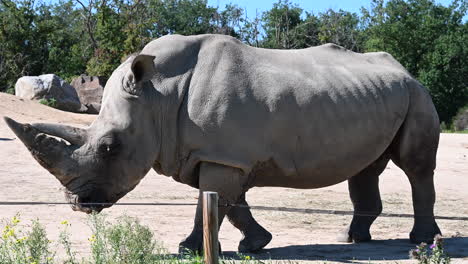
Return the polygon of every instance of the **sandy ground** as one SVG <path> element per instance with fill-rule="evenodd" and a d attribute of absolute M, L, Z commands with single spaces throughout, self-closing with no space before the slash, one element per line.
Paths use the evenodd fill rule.
<path fill-rule="evenodd" d="M 258 259 L 284 259 L 308 261 L 365 262 L 408 262 L 408 251 L 414 247 L 408 240 L 408 234 L 412 226 L 412 219 L 383 217 L 378 218 L 371 229 L 374 241 L 368 243 L 352 244 L 336 242 L 350 221 L 351 216 L 328 215 L 265 211 L 255 210 L 254 215 L 274 236 L 272 241 L 263 252 L 252 256 Z M 0 201 L 65 201 L 58 181 L 38 164 L 1 119 L 0 121 Z M 438 166 L 436 172 L 436 189 L 437 193 L 436 214 L 442 216 L 457 216 L 468 217 L 468 134 L 442 134 L 438 157 Z M 115 206 L 104 211 L 111 221 L 124 214 L 137 217 L 154 231 L 156 237 L 173 253 L 177 252 L 178 243 L 191 231 L 194 212 L 194 206 Z M 352 207 L 348 195 L 346 182 L 331 187 L 313 190 L 300 190 L 280 188 L 254 188 L 248 192 L 247 199 L 251 205 L 278 206 L 298 208 L 345 210 L 351 211 Z M 56 241 L 62 220 L 68 220 L 71 224 L 73 246 L 77 248 L 81 255 L 88 255 L 90 230 L 87 224 L 87 215 L 72 211 L 67 205 L 15 206 L 0 205 L 0 218 L 10 218 L 18 213 L 27 225 L 31 219 L 37 219 L 46 226 L 50 239 Z M 96 116 L 72 114 L 60 111 L 9 95 L 0 93 L 0 116 L 9 116 L 21 122 L 56 122 L 87 126 Z M 120 201 L 124 202 L 196 202 L 197 191 L 151 171 L 138 187 Z M 381 177 L 381 191 L 385 213 L 412 213 L 410 186 L 406 177 L 395 165 L 390 164 Z M 439 220 L 438 223 L 444 235 L 447 249 L 457 263 L 468 262 L 468 221 Z M 241 234 L 225 220 L 220 232 L 220 241 L 227 256 L 234 256 Z"/>

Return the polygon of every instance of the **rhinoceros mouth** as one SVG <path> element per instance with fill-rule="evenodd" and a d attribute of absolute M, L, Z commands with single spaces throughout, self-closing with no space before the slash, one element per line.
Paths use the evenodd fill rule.
<path fill-rule="evenodd" d="M 73 211 L 78 211 L 83 212 L 88 214 L 101 212 L 104 209 L 110 207 L 114 204 L 106 199 L 100 199 L 98 200 L 89 198 L 91 194 L 76 193 L 65 191 L 65 199 L 69 202 L 71 207 Z"/>

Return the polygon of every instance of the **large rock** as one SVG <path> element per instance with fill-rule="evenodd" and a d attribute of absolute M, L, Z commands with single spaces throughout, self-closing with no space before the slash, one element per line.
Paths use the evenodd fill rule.
<path fill-rule="evenodd" d="M 46 75 L 34 76 L 25 76 L 18 79 L 15 86 L 15 95 L 26 99 L 37 100 L 45 99 L 50 101 L 55 99 L 55 107 L 64 111 L 77 112 L 86 112 L 87 109 L 81 104 L 77 93 L 73 87 L 56 75 L 52 74 L 44 74 Z"/>
<path fill-rule="evenodd" d="M 91 114 L 98 114 L 100 110 L 103 93 L 106 81 L 108 81 L 104 77 L 100 77 L 92 76 L 81 75 L 73 80 L 71 84 L 75 89 L 79 97 L 82 104 L 86 106 L 88 110 L 87 112 Z"/>

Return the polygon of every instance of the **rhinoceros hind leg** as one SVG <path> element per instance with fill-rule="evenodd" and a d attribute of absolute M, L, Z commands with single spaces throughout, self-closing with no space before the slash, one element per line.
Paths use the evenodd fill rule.
<path fill-rule="evenodd" d="M 243 238 L 240 242 L 238 248 L 239 252 L 256 252 L 262 249 L 271 241 L 272 237 L 271 233 L 261 226 L 253 217 L 249 208 L 245 207 L 232 207 L 227 215 L 229 220 L 235 227 L 241 231 Z M 248 206 L 248 205 L 245 199 L 245 192 L 235 204 L 241 205 Z"/>
<path fill-rule="evenodd" d="M 414 213 L 414 224 L 411 232 L 410 233 L 410 242 L 418 244 L 422 242 L 428 243 L 432 243 L 436 234 L 442 234 L 435 220 L 433 211 L 435 200 L 435 193 L 432 173 L 420 177 L 409 175 L 412 190 Z"/>
<path fill-rule="evenodd" d="M 432 243 L 432 242 L 436 234 L 442 234 L 435 220 L 434 216 L 435 192 L 433 176 L 434 176 L 436 147 L 432 152 L 430 147 L 431 143 L 424 146 L 421 144 L 418 152 L 415 151 L 411 156 L 400 156 L 392 159 L 405 173 L 407 175 L 411 185 L 412 193 L 414 216 L 414 224 L 411 232 L 410 233 L 410 239 L 412 243 L 422 243 L 420 242 Z"/>
<path fill-rule="evenodd" d="M 434 215 L 435 192 L 433 176 L 436 165 L 436 155 L 438 146 L 440 129 L 439 120 L 435 109 L 427 92 L 422 89 L 413 89 L 411 95 L 413 103 L 410 106 L 407 117 L 396 138 L 392 148 L 392 161 L 403 170 L 411 183 L 414 214 L 414 225 L 410 235 L 410 239 L 412 243 L 432 242 L 435 236 L 441 232 L 435 220 Z"/>
<path fill-rule="evenodd" d="M 385 168 L 389 160 L 389 158 L 383 156 L 373 163 L 358 174 L 348 179 L 348 186 L 354 209 L 354 215 L 348 231 L 348 242 L 363 242 L 371 240 L 370 227 L 382 210 L 382 204 L 378 185 L 379 181 L 379 176 Z"/>
<path fill-rule="evenodd" d="M 434 174 L 433 169 L 434 165 L 423 162 L 421 163 L 417 162 L 413 164 L 419 164 L 421 165 L 407 167 L 408 164 L 402 163 L 401 160 L 395 163 L 403 169 L 408 177 L 412 188 L 412 193 L 414 216 L 414 224 L 411 232 L 410 233 L 410 239 L 412 243 L 416 243 L 418 244 L 422 242 L 428 243 L 432 243 L 436 234 L 442 234 L 435 220 L 434 215 L 435 191 L 433 177 Z M 428 166 L 420 166 L 425 163 Z"/>
<path fill-rule="evenodd" d="M 179 244 L 179 253 L 183 253 L 188 252 L 201 254 L 203 247 L 203 224 L 202 201 L 202 193 L 205 191 L 213 191 L 218 193 L 219 197 L 218 218 L 220 227 L 225 215 L 230 211 L 231 207 L 222 205 L 235 204 L 244 192 L 243 188 L 248 179 L 240 169 L 213 163 L 203 162 L 200 165 L 199 187 L 200 191 L 195 217 L 193 230 L 187 238 Z"/>

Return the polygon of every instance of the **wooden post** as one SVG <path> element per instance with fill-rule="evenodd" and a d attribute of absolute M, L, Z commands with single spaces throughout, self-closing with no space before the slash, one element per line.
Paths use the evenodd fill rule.
<path fill-rule="evenodd" d="M 203 192 L 203 219 L 204 257 L 206 264 L 218 264 L 219 257 L 218 240 L 218 231 L 219 227 L 218 218 L 218 194 L 215 192 Z"/>

